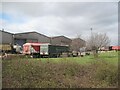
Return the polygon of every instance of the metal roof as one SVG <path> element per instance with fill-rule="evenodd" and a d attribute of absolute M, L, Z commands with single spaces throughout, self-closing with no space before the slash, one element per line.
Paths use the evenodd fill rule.
<path fill-rule="evenodd" d="M 16 33 L 13 35 L 25 34 L 34 33 L 44 36 L 49 38 L 49 37 L 43 34 L 39 33 L 35 31 L 30 31 L 32 32 L 28 32 Z"/>
<path fill-rule="evenodd" d="M 7 33 L 12 35 L 14 34 L 6 31 L 0 30 L 0 32 L 1 32 Z"/>
<path fill-rule="evenodd" d="M 68 39 L 71 40 L 71 39 L 65 36 L 62 35 L 60 36 L 51 37 L 52 39 L 57 38 L 63 37 Z"/>

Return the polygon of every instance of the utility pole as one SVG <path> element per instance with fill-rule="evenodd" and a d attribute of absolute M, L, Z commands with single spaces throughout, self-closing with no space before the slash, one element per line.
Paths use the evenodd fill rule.
<path fill-rule="evenodd" d="M 94 29 L 90 28 L 91 32 L 91 37 L 92 35 L 92 30 Z"/>
<path fill-rule="evenodd" d="M 91 49 L 93 49 L 93 37 L 92 32 L 93 28 L 90 28 L 91 32 Z"/>
<path fill-rule="evenodd" d="M 91 32 L 91 40 L 92 38 L 92 30 L 94 29 L 90 28 Z"/>

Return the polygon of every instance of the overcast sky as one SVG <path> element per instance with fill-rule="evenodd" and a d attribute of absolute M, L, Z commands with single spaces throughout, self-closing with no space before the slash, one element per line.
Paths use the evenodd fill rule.
<path fill-rule="evenodd" d="M 35 31 L 48 36 L 57 36 L 62 35 L 66 36 L 70 38 L 73 38 L 79 35 L 81 35 L 81 38 L 85 39 L 89 38 L 88 37 L 91 33 L 90 28 L 93 28 L 92 32 L 104 33 L 108 33 L 107 34 L 111 40 L 111 45 L 117 45 L 118 41 L 118 3 L 116 2 L 25 2 L 2 2 L 2 12 L 0 12 L 0 21 L 2 21 L 0 24 L 0 29 L 4 28 L 4 30 L 13 33 L 17 33 L 29 31 Z"/>

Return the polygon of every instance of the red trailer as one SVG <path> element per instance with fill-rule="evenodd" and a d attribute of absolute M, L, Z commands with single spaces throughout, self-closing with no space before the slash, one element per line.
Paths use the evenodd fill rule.
<path fill-rule="evenodd" d="M 120 46 L 112 46 L 112 50 L 120 50 Z"/>
<path fill-rule="evenodd" d="M 23 54 L 37 54 L 38 53 L 39 55 L 40 51 L 40 43 L 25 43 L 23 46 Z"/>

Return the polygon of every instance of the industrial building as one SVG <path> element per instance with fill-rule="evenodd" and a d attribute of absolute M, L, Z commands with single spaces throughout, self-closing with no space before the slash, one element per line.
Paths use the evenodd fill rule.
<path fill-rule="evenodd" d="M 13 43 L 14 43 L 13 36 L 13 34 L 5 31 L 4 30 L 0 30 L 0 55 L 2 51 L 3 52 L 4 51 L 11 52 Z"/>
<path fill-rule="evenodd" d="M 80 38 L 74 38 L 73 40 L 72 38 L 71 46 L 71 50 L 79 51 L 80 49 L 81 48 L 86 47 L 86 41 Z"/>
<path fill-rule="evenodd" d="M 51 44 L 56 45 L 70 45 L 72 40 L 64 36 L 57 36 L 55 37 L 51 37 Z"/>
<path fill-rule="evenodd" d="M 13 44 L 11 45 L 17 44 L 21 46 L 24 46 L 22 45 L 26 43 L 29 42 L 27 43 L 32 42 L 36 42 L 45 43 L 49 43 L 55 45 L 64 45 L 73 46 L 73 48 L 76 43 L 77 45 L 74 47 L 84 47 L 86 46 L 86 42 L 83 40 L 79 38 L 71 39 L 67 37 L 63 36 L 47 37 L 49 36 L 44 35 L 34 31 L 33 32 L 29 32 L 19 33 L 14 34 L 1 30 L 0 31 L 0 40 L 2 40 L 0 43 L 7 44 Z M 77 44 L 78 42 L 79 44 Z"/>
<path fill-rule="evenodd" d="M 26 43 L 29 42 L 39 42 L 46 43 L 50 43 L 50 38 L 44 35 L 34 31 L 32 32 L 27 32 L 14 34 L 14 43 L 17 44 L 21 45 L 21 46 Z"/>
<path fill-rule="evenodd" d="M 4 30 L 0 30 L 0 41 L 1 39 L 0 44 L 13 44 L 14 42 L 13 38 L 13 34 L 5 31 Z"/>

